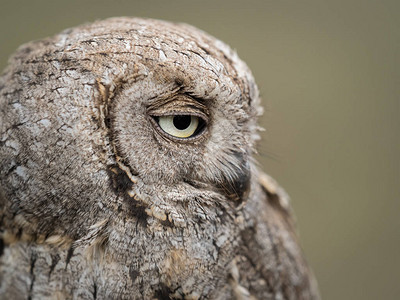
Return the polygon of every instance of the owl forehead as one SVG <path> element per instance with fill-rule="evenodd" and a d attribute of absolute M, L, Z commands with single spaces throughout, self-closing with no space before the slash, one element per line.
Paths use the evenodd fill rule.
<path fill-rule="evenodd" d="M 64 53 L 80 59 L 87 69 L 92 71 L 110 83 L 117 78 L 129 78 L 138 74 L 151 77 L 162 84 L 167 85 L 175 83 L 184 87 L 195 96 L 212 98 L 218 95 L 235 97 L 246 105 L 258 96 L 256 87 L 252 76 L 247 67 L 227 45 L 195 28 L 185 25 L 153 20 L 119 18 L 98 22 L 66 32 L 57 36 L 55 44 L 63 49 Z"/>
<path fill-rule="evenodd" d="M 100 54 L 106 56 L 107 54 L 122 55 L 130 55 L 129 60 L 138 60 L 161 63 L 175 59 L 176 65 L 199 65 L 206 69 L 212 70 L 219 74 L 229 72 L 229 65 L 237 58 L 229 56 L 235 56 L 228 46 L 197 29 L 183 24 L 176 24 L 155 20 L 132 19 L 118 18 L 97 22 L 82 28 L 78 27 L 71 32 L 59 36 L 60 43 L 66 46 L 66 51 L 81 49 L 85 54 L 90 55 Z"/>

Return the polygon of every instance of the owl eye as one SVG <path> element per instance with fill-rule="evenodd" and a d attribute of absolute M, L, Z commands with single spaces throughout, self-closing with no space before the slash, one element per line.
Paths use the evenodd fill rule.
<path fill-rule="evenodd" d="M 163 131 L 170 135 L 174 137 L 181 138 L 188 138 L 192 137 L 196 135 L 201 131 L 204 126 L 204 121 L 199 117 L 192 115 L 172 115 L 168 116 L 160 116 L 156 118 L 156 120 Z"/>

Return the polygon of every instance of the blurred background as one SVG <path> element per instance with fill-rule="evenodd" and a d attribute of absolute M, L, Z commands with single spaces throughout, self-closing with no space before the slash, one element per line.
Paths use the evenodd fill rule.
<path fill-rule="evenodd" d="M 217 1 L 158 1 L 38 0 L 34 1 L 0 0 L 0 68 L 4 69 L 7 59 L 21 43 L 55 34 L 68 27 L 113 16 L 141 16 L 189 23 L 202 29 L 231 45 L 252 70 L 260 89 L 265 112 L 260 121 L 265 130 L 260 146 L 258 160 L 265 170 L 279 181 L 291 196 L 305 253 L 317 277 L 323 299 L 400 299 L 400 118 L 400 1 L 341 0 L 319 1 Z"/>

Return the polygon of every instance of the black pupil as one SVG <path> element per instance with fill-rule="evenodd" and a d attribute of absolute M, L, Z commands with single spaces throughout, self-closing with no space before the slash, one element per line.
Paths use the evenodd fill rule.
<path fill-rule="evenodd" d="M 173 121 L 174 126 L 178 129 L 181 130 L 187 129 L 191 123 L 191 116 L 189 115 L 184 115 L 180 116 L 174 116 Z"/>

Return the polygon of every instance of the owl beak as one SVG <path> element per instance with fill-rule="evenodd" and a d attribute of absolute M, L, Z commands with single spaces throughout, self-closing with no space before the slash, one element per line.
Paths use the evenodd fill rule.
<path fill-rule="evenodd" d="M 237 154 L 236 157 L 240 158 L 241 166 L 238 170 L 234 179 L 227 179 L 219 184 L 219 188 L 223 191 L 225 195 L 239 205 L 240 204 L 247 199 L 250 189 L 251 176 L 250 167 L 248 160 L 244 158 L 243 154 Z"/>

